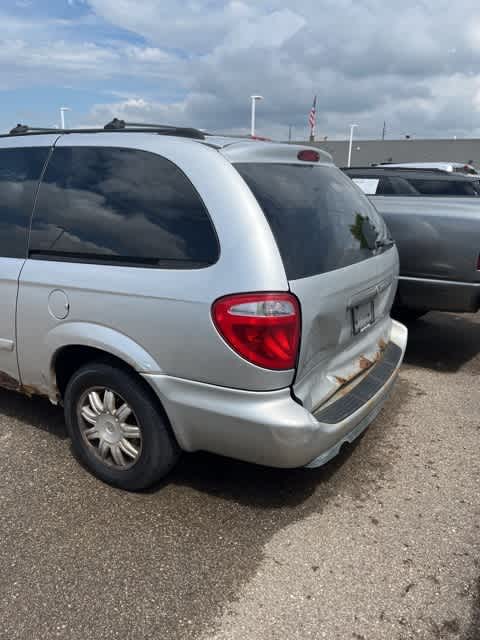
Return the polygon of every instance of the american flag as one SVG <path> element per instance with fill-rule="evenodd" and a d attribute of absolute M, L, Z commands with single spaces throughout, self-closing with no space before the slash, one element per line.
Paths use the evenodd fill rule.
<path fill-rule="evenodd" d="M 311 110 L 310 111 L 308 120 L 311 130 L 311 134 L 313 135 L 315 131 L 316 121 L 316 106 L 317 96 L 315 96 L 314 99 Z"/>

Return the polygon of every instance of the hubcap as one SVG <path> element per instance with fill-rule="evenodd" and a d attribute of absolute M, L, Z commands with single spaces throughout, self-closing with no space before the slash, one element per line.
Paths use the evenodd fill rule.
<path fill-rule="evenodd" d="M 137 462 L 141 452 L 142 444 L 142 432 L 136 416 L 132 409 L 119 394 L 105 387 L 96 387 L 85 392 L 82 396 L 79 403 L 79 421 L 81 428 L 82 436 L 87 444 L 101 461 L 106 464 L 122 470 L 130 467 Z"/>

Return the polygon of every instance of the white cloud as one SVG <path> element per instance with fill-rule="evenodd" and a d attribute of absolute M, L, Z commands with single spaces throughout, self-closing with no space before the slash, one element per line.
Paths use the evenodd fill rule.
<path fill-rule="evenodd" d="M 206 53 L 217 43 L 222 42 L 235 26 L 263 14 L 258 3 L 247 0 L 243 2 L 237 0 L 228 2 L 211 2 L 207 0 L 183 0 L 180 4 L 174 0 L 142 0 L 141 4 L 132 0 L 90 0 L 89 4 L 96 14 L 116 25 L 140 35 L 161 47 L 184 48 L 193 53 Z"/>
<path fill-rule="evenodd" d="M 117 102 L 101 104 L 96 105 L 92 108 L 87 125 L 102 126 L 114 117 L 128 121 L 138 121 L 180 125 L 185 124 L 185 103 L 167 104 L 158 103 L 141 98 L 129 97 Z"/>
<path fill-rule="evenodd" d="M 0 89 L 13 89 L 17 87 L 27 87 L 68 83 L 72 86 L 80 82 L 83 86 L 94 81 L 132 76 L 139 79 L 153 77 L 160 79 L 176 75 L 182 67 L 182 61 L 156 47 L 127 44 L 123 41 L 101 40 L 97 42 L 89 37 L 89 27 L 94 21 L 92 16 L 86 16 L 79 21 L 73 21 L 52 18 L 42 21 L 27 18 L 23 19 L 6 15 L 0 12 L 0 20 L 4 34 L 9 36 L 0 40 Z"/>
<path fill-rule="evenodd" d="M 449 0 L 404 0 L 401 6 L 381 0 L 279 0 L 186 0 L 180 4 L 171 0 L 88 0 L 89 13 L 78 23 L 52 19 L 41 22 L 8 18 L 2 24 L 9 39 L 0 43 L 0 76 L 5 87 L 41 85 L 47 72 L 50 82 L 87 85 L 107 81 L 119 99 L 105 104 L 101 98 L 86 119 L 104 121 L 111 115 L 246 132 L 249 115 L 249 95 L 259 92 L 266 97 L 257 110 L 259 127 L 264 133 L 286 137 L 289 124 L 305 135 L 307 114 L 314 94 L 318 94 L 318 133 L 332 137 L 342 135 L 351 120 L 360 123 L 359 135 L 378 135 L 386 118 L 391 134 L 408 132 L 441 136 L 453 132 L 468 135 L 480 128 L 479 112 L 480 22 L 476 0 L 453 3 Z M 113 25 L 122 29 L 112 41 Z M 108 41 L 101 30 L 109 27 Z"/>
<path fill-rule="evenodd" d="M 246 20 L 233 27 L 229 37 L 224 42 L 223 47 L 232 50 L 238 50 L 247 49 L 251 47 L 258 47 L 279 48 L 298 32 L 306 23 L 305 19 L 288 9 L 284 9 L 266 15 L 260 16 L 255 20 Z"/>
<path fill-rule="evenodd" d="M 293 4 L 285 0 L 221 2 L 187 1 L 180 7 L 170 0 L 145 0 L 135 11 L 133 0 L 90 0 L 90 5 L 100 15 L 144 37 L 153 47 L 186 49 L 190 54 L 181 82 L 188 90 L 180 110 L 177 103 L 170 108 L 155 101 L 147 100 L 149 117 L 154 111 L 172 118 L 182 117 L 197 126 L 242 129 L 248 124 L 248 95 L 260 92 L 267 98 L 258 109 L 258 124 L 267 132 L 286 131 L 290 123 L 305 132 L 308 111 L 313 95 L 318 94 L 319 130 L 332 137 L 343 133 L 350 119 L 361 122 L 364 135 L 377 134 L 386 118 L 397 134 L 412 128 L 433 135 L 444 135 L 446 130 L 468 134 L 479 127 L 477 76 L 480 59 L 480 22 L 475 17 L 476 1 L 468 0 L 456 4 L 446 0 L 404 0 L 400 11 L 397 4 L 376 0 L 298 0 Z M 141 118 L 142 108 L 136 105 L 136 116 Z"/>

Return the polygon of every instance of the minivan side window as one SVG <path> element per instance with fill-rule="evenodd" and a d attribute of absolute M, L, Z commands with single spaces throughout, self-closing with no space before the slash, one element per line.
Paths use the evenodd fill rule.
<path fill-rule="evenodd" d="M 99 147 L 60 147 L 55 150 L 49 163 L 40 187 L 31 229 L 29 255 L 33 258 L 168 268 L 200 268 L 216 263 L 219 253 L 217 237 L 211 221 L 203 203 L 190 181 L 176 165 L 159 155 L 135 149 Z"/>
<path fill-rule="evenodd" d="M 27 234 L 39 179 L 50 150 L 48 147 L 31 147 L 29 148 L 12 148 L 0 150 L 0 257 L 17 258 L 26 258 L 27 248 Z"/>

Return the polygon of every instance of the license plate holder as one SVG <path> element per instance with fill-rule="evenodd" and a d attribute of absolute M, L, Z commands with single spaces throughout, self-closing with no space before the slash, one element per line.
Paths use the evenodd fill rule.
<path fill-rule="evenodd" d="M 373 299 L 352 307 L 351 311 L 352 315 L 352 323 L 354 336 L 364 331 L 369 327 L 375 323 L 375 305 Z"/>

